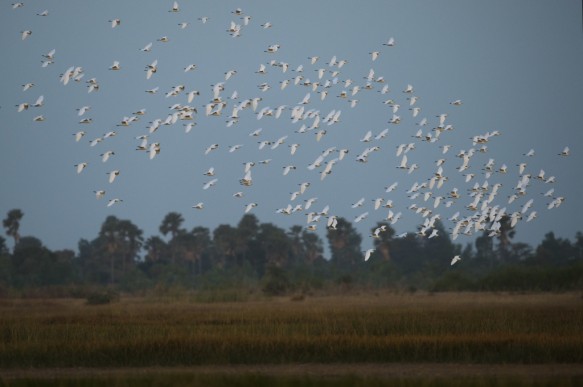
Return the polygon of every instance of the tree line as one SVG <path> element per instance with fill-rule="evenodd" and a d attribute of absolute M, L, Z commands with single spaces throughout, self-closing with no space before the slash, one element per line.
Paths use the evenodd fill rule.
<path fill-rule="evenodd" d="M 271 223 L 262 223 L 252 214 L 245 214 L 236 226 L 222 224 L 213 230 L 199 225 L 190 230 L 183 227 L 184 219 L 180 213 L 170 212 L 163 218 L 159 227 L 160 234 L 146 237 L 141 229 L 131 221 L 108 216 L 102 224 L 98 235 L 92 240 L 80 239 L 77 252 L 68 249 L 51 251 L 35 236 L 20 236 L 20 223 L 24 214 L 19 208 L 8 212 L 3 222 L 6 235 L 14 241 L 12 252 L 8 247 L 6 238 L 0 236 L 0 293 L 34 288 L 43 289 L 59 287 L 73 289 L 105 286 L 128 292 L 177 287 L 194 290 L 252 288 L 276 295 L 292 292 L 306 292 L 328 289 L 374 288 L 444 290 L 570 290 L 583 288 L 583 233 L 577 232 L 574 241 L 557 237 L 550 231 L 536 247 L 513 241 L 514 232 L 508 219 L 502 219 L 498 234 L 492 237 L 485 233 L 466 245 L 453 243 L 443 225 L 437 220 L 438 236 L 432 238 L 422 237 L 413 232 L 397 237 L 389 223 L 379 222 L 365 238 L 373 238 L 375 251 L 366 263 L 361 246 L 363 239 L 350 222 L 340 216 L 335 229 L 328 229 L 326 235 L 330 256 L 324 258 L 324 241 L 316 234 L 296 225 L 286 230 Z M 449 263 L 455 255 L 461 256 L 462 260 L 453 267 Z M 380 226 L 386 230 L 373 237 L 373 232 Z"/>

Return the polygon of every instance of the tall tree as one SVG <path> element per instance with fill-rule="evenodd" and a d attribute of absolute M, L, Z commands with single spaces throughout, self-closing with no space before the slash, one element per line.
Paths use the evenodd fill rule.
<path fill-rule="evenodd" d="M 186 266 L 191 275 L 195 275 L 198 267 L 198 272 L 202 273 L 202 261 L 203 255 L 208 249 L 211 243 L 210 236 L 210 231 L 204 227 L 196 227 L 190 232 L 183 232 L 177 235 L 175 239 L 172 242 L 177 252 L 177 263 Z"/>
<path fill-rule="evenodd" d="M 579 252 L 573 246 L 568 239 L 557 238 L 553 232 L 548 232 L 545 236 L 542 242 L 537 247 L 535 257 L 534 256 L 536 262 L 546 264 L 564 264 L 574 260 L 577 256 Z"/>
<path fill-rule="evenodd" d="M 303 227 L 296 225 L 289 228 L 287 235 L 291 244 L 291 251 L 292 255 L 291 260 L 293 264 L 297 265 L 303 263 L 305 260 L 305 251 L 302 239 L 302 233 Z"/>
<path fill-rule="evenodd" d="M 257 238 L 259 230 L 259 221 L 254 214 L 245 214 L 238 223 L 237 230 L 237 236 L 236 253 L 240 258 L 241 263 L 246 261 L 250 262 L 252 266 L 257 267 L 257 248 L 258 250 Z"/>
<path fill-rule="evenodd" d="M 164 218 L 159 228 L 161 234 L 165 236 L 169 233 L 171 234 L 171 239 L 175 238 L 178 233 L 182 231 L 180 227 L 184 221 L 183 217 L 180 213 L 174 212 L 169 212 Z"/>
<path fill-rule="evenodd" d="M 373 242 L 375 250 L 381 255 L 384 261 L 391 261 L 391 247 L 392 239 L 396 231 L 391 227 L 389 223 L 385 222 L 378 222 L 376 226 L 371 229 L 371 235 L 374 239 L 374 242 Z M 375 230 L 382 230 L 384 227 L 384 231 L 379 232 L 375 235 Z"/>
<path fill-rule="evenodd" d="M 476 252 L 476 258 L 479 266 L 488 266 L 492 267 L 494 264 L 495 256 L 492 236 L 491 238 L 486 230 L 481 236 L 476 238 L 475 242 Z"/>
<path fill-rule="evenodd" d="M 8 248 L 6 245 L 6 240 L 0 235 L 0 290 L 5 286 L 9 286 L 12 279 L 12 269 L 10 257 Z"/>
<path fill-rule="evenodd" d="M 304 230 L 302 233 L 302 240 L 303 250 L 305 254 L 304 262 L 312 266 L 318 259 L 322 259 L 323 249 L 323 243 L 319 236 L 315 233 Z"/>
<path fill-rule="evenodd" d="M 229 225 L 223 224 L 217 227 L 213 232 L 213 242 L 216 252 L 214 265 L 223 268 L 226 266 L 234 265 L 236 257 L 238 241 L 237 229 Z"/>
<path fill-rule="evenodd" d="M 516 233 L 515 229 L 511 225 L 511 220 L 508 215 L 504 215 L 500 220 L 500 227 L 499 232 L 497 236 L 498 240 L 498 258 L 504 262 L 508 261 L 511 257 L 512 250 L 513 250 L 511 241 Z"/>
<path fill-rule="evenodd" d="M 351 223 L 342 217 L 338 217 L 337 220 L 336 229 L 328 229 L 327 236 L 329 243 L 332 256 L 330 261 L 333 263 L 342 271 L 348 271 L 353 270 L 356 265 L 364 258 L 361 249 L 361 244 L 362 238 L 358 232 L 353 227 Z"/>
<path fill-rule="evenodd" d="M 8 248 L 6 244 L 6 239 L 1 236 L 0 237 L 0 256 L 4 256 L 9 254 L 9 252 Z"/>
<path fill-rule="evenodd" d="M 423 246 L 422 239 L 413 233 L 408 233 L 405 237 L 396 239 L 394 239 L 391 245 L 391 258 L 397 268 L 401 274 L 408 276 L 420 270 L 423 266 L 425 259 L 425 250 Z"/>
<path fill-rule="evenodd" d="M 70 272 L 69 268 L 59 264 L 57 255 L 42 245 L 41 241 L 34 237 L 22 237 L 19 243 L 16 247 L 12 256 L 12 264 L 14 277 L 13 282 L 17 287 L 40 286 L 63 284 L 69 279 L 66 274 Z"/>
<path fill-rule="evenodd" d="M 120 250 L 120 241 L 118 231 L 119 219 L 112 215 L 107 217 L 101 227 L 99 234 L 99 238 L 103 240 L 107 255 L 106 259 L 109 258 L 110 276 L 109 282 L 113 284 L 115 281 L 115 270 L 116 260 L 120 257 L 118 257 Z"/>
<path fill-rule="evenodd" d="M 576 255 L 577 259 L 582 260 L 583 260 L 583 232 L 579 231 L 576 234 L 574 247 L 576 250 Z"/>
<path fill-rule="evenodd" d="M 193 263 L 197 263 L 197 268 L 198 274 L 202 274 L 203 268 L 203 257 L 208 251 L 211 245 L 211 240 L 210 231 L 207 227 L 194 227 L 191 233 L 194 237 L 193 252 Z"/>
<path fill-rule="evenodd" d="M 129 220 L 121 220 L 112 215 L 107 217 L 103 224 L 99 233 L 100 245 L 105 247 L 105 259 L 109 260 L 110 283 L 115 283 L 117 279 L 115 273 L 117 267 L 124 275 L 129 268 L 133 267 L 143 242 L 142 231 Z"/>
<path fill-rule="evenodd" d="M 452 243 L 449 234 L 442 223 L 439 219 L 435 221 L 434 228 L 438 233 L 436 237 L 428 238 L 424 241 L 425 259 L 424 266 L 425 272 L 430 276 L 436 276 L 441 274 L 450 267 L 451 259 L 456 255 L 461 254 L 461 247 Z"/>
<path fill-rule="evenodd" d="M 284 230 L 270 223 L 262 223 L 260 227 L 258 238 L 259 243 L 264 252 L 267 266 L 273 266 L 283 268 L 288 264 L 292 249 L 290 240 Z"/>
<path fill-rule="evenodd" d="M 160 231 L 165 237 L 167 234 L 171 234 L 171 238 L 168 245 L 170 252 L 171 263 L 175 264 L 179 247 L 176 242 L 176 239 L 179 234 L 183 234 L 186 230 L 181 229 L 181 226 L 184 221 L 184 219 L 180 213 L 174 212 L 169 212 L 164 218 L 159 228 Z"/>
<path fill-rule="evenodd" d="M 142 238 L 143 231 L 130 221 L 128 220 L 122 220 L 118 223 L 119 233 L 119 237 L 121 240 L 122 254 L 122 272 L 125 273 L 129 268 L 133 267 L 136 261 L 139 257 L 139 253 L 143 244 L 143 236 Z"/>
<path fill-rule="evenodd" d="M 163 262 L 166 256 L 168 246 L 164 240 L 158 236 L 152 236 L 146 240 L 144 244 L 144 248 L 146 252 L 145 258 L 146 262 L 151 263 L 156 263 Z"/>
<path fill-rule="evenodd" d="M 6 217 L 3 221 L 3 226 L 6 230 L 6 234 L 14 239 L 14 249 L 16 246 L 19 242 L 20 238 L 19 230 L 20 226 L 20 222 L 24 215 L 24 213 L 19 209 L 13 209 L 8 212 Z"/>

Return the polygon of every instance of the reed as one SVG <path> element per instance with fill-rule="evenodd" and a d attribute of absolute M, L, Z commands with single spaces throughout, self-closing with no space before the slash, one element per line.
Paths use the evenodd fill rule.
<path fill-rule="evenodd" d="M 257 301 L 222 303 L 207 303 L 126 298 L 115 304 L 91 306 L 75 300 L 36 301 L 32 300 L 14 300 L 0 302 L 0 368 L 188 366 L 206 364 L 244 364 L 410 362 L 507 363 L 583 363 L 583 300 L 576 294 L 505 295 L 495 294 L 439 294 L 405 295 L 390 294 L 309 298 L 299 302 L 284 298 Z"/>

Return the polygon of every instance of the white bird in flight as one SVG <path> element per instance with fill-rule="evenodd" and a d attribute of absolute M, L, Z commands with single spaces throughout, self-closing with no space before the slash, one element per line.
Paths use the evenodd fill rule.
<path fill-rule="evenodd" d="M 203 190 L 206 190 L 214 186 L 218 181 L 218 179 L 216 178 L 213 179 L 203 185 Z"/>
<path fill-rule="evenodd" d="M 564 147 L 564 148 L 561 153 L 558 154 L 561 156 L 569 156 L 570 154 L 570 150 L 568 146 Z"/>
<path fill-rule="evenodd" d="M 118 198 L 116 198 L 109 200 L 109 201 L 107 205 L 107 207 L 110 207 L 116 204 L 123 202 L 123 200 Z"/>
<path fill-rule="evenodd" d="M 367 261 L 375 250 L 376 249 L 370 248 L 372 249 L 369 249 L 365 251 L 363 251 L 364 255 L 364 260 Z"/>
<path fill-rule="evenodd" d="M 255 203 L 250 203 L 245 206 L 245 210 L 244 213 L 248 213 L 249 212 L 259 204 Z"/>
<path fill-rule="evenodd" d="M 87 167 L 88 163 L 87 162 L 83 162 L 75 165 L 77 173 L 78 174 L 79 174 Z"/>
<path fill-rule="evenodd" d="M 118 175 L 119 177 L 120 171 L 118 170 L 114 170 L 108 173 L 109 177 L 108 179 L 109 183 L 113 183 L 115 180 Z"/>

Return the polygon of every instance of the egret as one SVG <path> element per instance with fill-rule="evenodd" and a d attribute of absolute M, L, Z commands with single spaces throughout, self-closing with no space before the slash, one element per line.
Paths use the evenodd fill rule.
<path fill-rule="evenodd" d="M 150 52 L 152 47 L 152 43 L 151 42 L 149 43 L 141 49 L 139 50 L 145 52 Z"/>
<path fill-rule="evenodd" d="M 561 153 L 558 154 L 561 156 L 569 156 L 570 154 L 570 150 L 568 146 L 566 146 Z"/>
<path fill-rule="evenodd" d="M 108 183 L 113 183 L 117 176 L 119 176 L 120 172 L 119 170 L 114 170 L 108 173 L 109 177 L 108 181 L 110 182 Z"/>
<path fill-rule="evenodd" d="M 109 67 L 109 70 L 113 70 L 116 71 L 121 69 L 121 67 L 119 61 L 115 60 L 112 65 L 112 66 Z"/>
<path fill-rule="evenodd" d="M 384 46 L 393 47 L 395 44 L 395 39 L 392 37 L 390 37 L 386 43 L 383 43 Z"/>
<path fill-rule="evenodd" d="M 248 213 L 249 212 L 259 204 L 255 203 L 250 203 L 245 206 L 245 210 L 244 213 Z"/>
<path fill-rule="evenodd" d="M 203 190 L 206 190 L 214 186 L 218 181 L 218 179 L 216 178 L 213 179 L 203 185 Z"/>
<path fill-rule="evenodd" d="M 116 154 L 112 151 L 108 151 L 100 155 L 102 158 L 102 162 L 107 162 L 112 155 L 114 155 Z"/>
<path fill-rule="evenodd" d="M 205 153 L 205 155 L 208 155 L 211 151 L 216 150 L 219 146 L 219 144 L 211 144 L 210 146 L 206 148 Z"/>
<path fill-rule="evenodd" d="M 364 212 L 355 218 L 354 221 L 356 223 L 358 223 L 368 217 L 369 213 L 368 212 Z"/>
<path fill-rule="evenodd" d="M 116 198 L 109 200 L 109 201 L 107 205 L 107 207 L 110 207 L 116 204 L 123 202 L 123 200 L 118 198 Z"/>
<path fill-rule="evenodd" d="M 78 174 L 79 174 L 87 167 L 88 163 L 87 162 L 83 162 L 75 165 L 77 173 Z"/>
<path fill-rule="evenodd" d="M 370 248 L 372 249 L 369 249 L 365 251 L 363 251 L 364 255 L 364 260 L 367 261 L 375 250 L 375 249 Z"/>
<path fill-rule="evenodd" d="M 292 165 L 288 165 L 283 167 L 283 176 L 288 175 L 291 170 L 295 170 L 296 168 L 296 167 Z"/>

